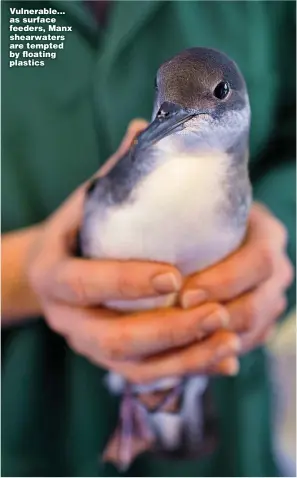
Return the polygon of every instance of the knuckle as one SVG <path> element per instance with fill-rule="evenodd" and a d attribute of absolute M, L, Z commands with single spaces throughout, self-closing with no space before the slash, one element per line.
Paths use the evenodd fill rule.
<path fill-rule="evenodd" d="M 259 309 L 258 304 L 257 297 L 251 295 L 249 299 L 246 303 L 243 309 L 243 323 L 245 330 L 251 330 L 254 326 L 257 320 L 259 313 Z"/>
<path fill-rule="evenodd" d="M 234 288 L 238 282 L 238 280 L 240 277 L 240 273 L 237 268 L 231 267 L 226 268 L 226 269 L 224 274 L 220 280 L 221 286 L 223 290 L 230 290 Z"/>
<path fill-rule="evenodd" d="M 279 239 L 279 240 L 282 246 L 285 247 L 288 241 L 288 231 L 284 224 L 277 219 L 275 220 L 276 222 L 277 231 Z"/>
<path fill-rule="evenodd" d="M 123 324 L 114 326 L 110 325 L 101 336 L 100 341 L 102 350 L 106 358 L 113 360 L 121 360 L 126 358 L 127 354 L 127 349 L 131 341 L 129 337 L 129 332 L 128 328 Z"/>
<path fill-rule="evenodd" d="M 275 315 L 277 319 L 286 309 L 287 307 L 287 302 L 288 302 L 286 297 L 285 296 L 281 296 L 279 300 L 277 301 L 275 309 Z"/>
<path fill-rule="evenodd" d="M 288 287 L 292 284 L 294 277 L 294 268 L 291 262 L 286 258 L 283 276 L 283 281 L 284 287 Z"/>
<path fill-rule="evenodd" d="M 158 338 L 158 342 L 163 343 L 166 348 L 173 348 L 185 342 L 188 335 L 188 327 L 185 327 L 182 331 L 181 329 L 178 325 L 175 327 L 170 326 L 168 323 L 168 327 L 160 329 L 159 337 Z"/>
<path fill-rule="evenodd" d="M 126 356 L 120 343 L 115 341 L 116 340 L 111 340 L 110 342 L 104 345 L 103 352 L 106 358 L 110 360 L 122 360 L 126 358 Z"/>
<path fill-rule="evenodd" d="M 130 276 L 127 274 L 125 270 L 122 270 L 119 265 L 119 269 L 117 272 L 117 290 L 120 297 L 124 298 L 129 299 L 137 297 L 137 294 L 133 286 L 132 287 Z"/>
<path fill-rule="evenodd" d="M 74 302 L 81 305 L 87 305 L 88 303 L 88 296 L 86 287 L 85 282 L 79 273 L 77 274 L 71 278 L 71 280 L 68 285 L 69 291 Z"/>
<path fill-rule="evenodd" d="M 43 269 L 39 263 L 34 261 L 29 267 L 27 273 L 29 282 L 32 288 L 35 292 L 39 293 L 43 292 L 44 288 L 44 273 Z"/>
<path fill-rule="evenodd" d="M 271 247 L 266 243 L 264 243 L 260 248 L 259 253 L 261 268 L 266 278 L 270 277 L 273 274 L 275 262 L 274 253 Z"/>
<path fill-rule="evenodd" d="M 202 349 L 200 344 L 198 344 L 191 349 L 191 354 L 184 354 L 177 358 L 175 362 L 175 369 L 177 375 L 184 375 L 190 373 L 195 373 L 204 372 L 207 367 L 213 365 L 214 355 L 214 346 L 209 344 L 208 350 L 205 344 Z"/>

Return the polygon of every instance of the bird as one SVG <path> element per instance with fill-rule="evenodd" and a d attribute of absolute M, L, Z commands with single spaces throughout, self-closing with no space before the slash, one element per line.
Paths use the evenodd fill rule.
<path fill-rule="evenodd" d="M 137 137 L 130 148 L 104 177 L 96 177 L 91 180 L 86 192 L 79 238 L 79 245 L 82 256 L 91 259 L 144 260 L 173 264 L 185 276 L 201 271 L 225 258 L 237 249 L 245 238 L 252 195 L 248 164 L 251 112 L 247 87 L 243 76 L 236 63 L 223 52 L 210 48 L 194 47 L 186 49 L 167 60 L 159 67 L 155 80 L 155 94 L 151 122 Z M 208 377 L 200 375 L 180 378 L 169 377 L 150 384 L 137 385 L 127 383 L 124 378 L 110 371 L 106 378 L 106 384 L 111 393 L 122 395 L 119 424 L 103 455 L 104 460 L 112 462 L 121 470 L 126 470 L 137 456 L 147 450 L 158 450 L 165 453 L 176 453 L 180 450 L 194 454 L 203 448 L 206 420 L 204 397 L 207 391 Z M 109 300 L 103 305 L 111 309 L 130 312 L 172 306 L 177 302 L 176 293 L 165 296 L 132 300 Z"/>

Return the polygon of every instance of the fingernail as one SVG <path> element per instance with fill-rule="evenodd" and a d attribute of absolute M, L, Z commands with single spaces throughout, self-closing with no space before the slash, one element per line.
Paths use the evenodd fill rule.
<path fill-rule="evenodd" d="M 164 293 L 176 292 L 181 289 L 182 282 L 181 284 L 181 279 L 171 272 L 162 274 L 155 276 L 152 280 L 152 284 L 156 292 L 163 294 Z"/>
<path fill-rule="evenodd" d="M 201 289 L 193 289 L 191 290 L 186 291 L 181 300 L 181 304 L 184 309 L 192 308 L 206 301 L 207 297 L 207 292 Z"/>
<path fill-rule="evenodd" d="M 228 355 L 234 353 L 238 353 L 240 350 L 241 346 L 240 339 L 237 337 L 233 337 L 231 341 L 229 338 L 228 342 L 220 345 L 217 350 L 217 357 L 220 358 Z"/>
<path fill-rule="evenodd" d="M 240 367 L 239 362 L 238 360 L 234 360 L 232 364 L 230 364 L 228 371 L 227 370 L 226 375 L 230 376 L 234 376 L 237 375 Z"/>
<path fill-rule="evenodd" d="M 226 310 L 222 308 L 214 312 L 210 315 L 205 318 L 200 325 L 203 329 L 207 332 L 213 331 L 219 328 L 224 328 L 228 326 L 230 317 L 227 311 L 228 310 Z"/>

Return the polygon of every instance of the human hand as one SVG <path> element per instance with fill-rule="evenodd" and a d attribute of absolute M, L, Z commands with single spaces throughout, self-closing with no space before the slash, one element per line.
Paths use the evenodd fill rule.
<path fill-rule="evenodd" d="M 238 340 L 236 335 L 230 331 L 217 331 L 225 325 L 227 312 L 220 304 L 210 303 L 191 310 L 185 310 L 174 308 L 128 314 L 103 309 L 102 304 L 110 300 L 128 300 L 169 294 L 180 290 L 183 280 L 178 270 L 169 265 L 149 262 L 126 262 L 90 260 L 72 257 L 76 234 L 80 224 L 86 182 L 43 224 L 38 240 L 31 252 L 28 271 L 30 283 L 42 306 L 49 326 L 55 331 L 63 336 L 75 351 L 97 364 L 119 373 L 131 382 L 141 383 L 165 377 L 205 372 L 231 374 L 237 371 L 237 360 L 234 356 L 238 349 Z M 130 145 L 137 132 L 143 129 L 146 123 L 142 122 L 134 122 L 129 128 L 126 136 L 118 151 L 99 172 L 100 176 L 106 173 Z M 206 337 L 202 343 L 197 343 L 201 337 Z M 211 337 L 207 337 L 210 332 L 215 332 Z"/>
<path fill-rule="evenodd" d="M 242 354 L 263 343 L 277 320 L 286 307 L 285 291 L 291 283 L 293 278 L 293 269 L 285 251 L 287 239 L 286 229 L 262 204 L 254 203 L 251 209 L 246 240 L 240 249 L 218 264 L 188 278 L 180 295 L 182 307 L 186 309 L 211 301 L 223 303 L 229 312 L 230 321 L 228 329 L 240 333 Z"/>

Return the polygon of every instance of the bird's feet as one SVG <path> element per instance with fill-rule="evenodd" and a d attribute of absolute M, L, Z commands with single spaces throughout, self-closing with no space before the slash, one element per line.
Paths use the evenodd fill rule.
<path fill-rule="evenodd" d="M 144 407 L 131 392 L 130 387 L 127 387 L 124 394 L 121 405 L 119 422 L 115 431 L 103 453 L 103 461 L 112 463 L 121 471 L 125 471 L 136 457 L 145 451 L 149 450 L 153 447 L 155 440 L 155 436 L 150 423 L 148 414 Z"/>

